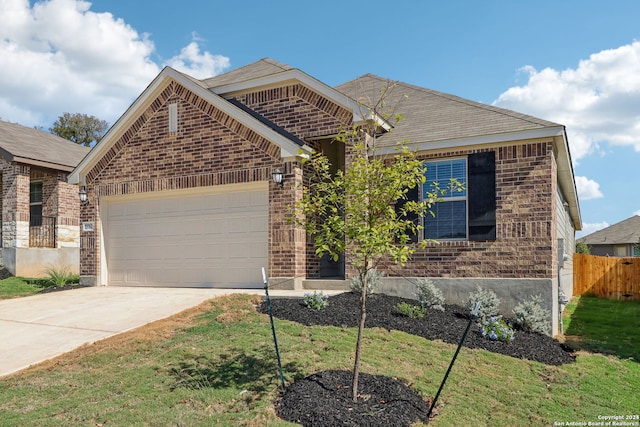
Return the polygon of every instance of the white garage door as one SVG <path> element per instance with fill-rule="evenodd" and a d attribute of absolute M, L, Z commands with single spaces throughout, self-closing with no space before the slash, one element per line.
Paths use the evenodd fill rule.
<path fill-rule="evenodd" d="M 233 185 L 216 187 L 204 192 L 180 191 L 137 197 L 119 197 L 106 199 L 101 212 L 104 223 L 105 249 L 109 284 L 124 286 L 214 287 L 254 288 L 262 286 L 261 266 L 267 268 L 268 250 L 268 191 L 266 183 L 261 183 L 257 189 L 255 185 Z"/>

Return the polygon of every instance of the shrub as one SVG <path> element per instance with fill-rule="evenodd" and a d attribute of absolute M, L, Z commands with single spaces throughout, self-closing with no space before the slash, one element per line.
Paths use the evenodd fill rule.
<path fill-rule="evenodd" d="M 424 318 L 427 309 L 425 307 L 421 306 L 412 305 L 405 302 L 402 302 L 397 304 L 395 308 L 396 312 L 404 316 L 414 319 L 420 319 Z"/>
<path fill-rule="evenodd" d="M 324 295 L 322 292 L 318 293 L 314 291 L 313 293 L 305 293 L 303 297 L 303 301 L 306 307 L 316 310 L 322 310 L 328 306 L 328 295 Z"/>
<path fill-rule="evenodd" d="M 379 272 L 374 268 L 367 271 L 365 279 L 367 283 L 367 294 L 372 293 L 379 285 L 384 275 L 383 273 Z M 361 293 L 362 288 L 362 284 L 359 276 L 356 276 L 351 279 L 350 283 L 350 287 L 353 292 Z"/>
<path fill-rule="evenodd" d="M 528 300 L 520 303 L 513 309 L 513 313 L 515 316 L 515 322 L 522 330 L 530 332 L 536 332 L 546 334 L 549 332 L 549 327 L 550 312 L 542 307 L 542 298 L 540 294 L 532 297 Z"/>
<path fill-rule="evenodd" d="M 79 275 L 72 274 L 69 266 L 65 265 L 63 266 L 51 266 L 46 269 L 47 279 L 51 286 L 60 287 L 73 283 L 78 283 Z"/>
<path fill-rule="evenodd" d="M 442 292 L 435 286 L 431 280 L 425 279 L 420 279 L 417 284 L 416 297 L 422 306 L 430 309 L 434 309 L 444 311 L 444 298 Z"/>
<path fill-rule="evenodd" d="M 477 291 L 470 294 L 469 298 L 464 308 L 470 312 L 475 308 L 478 301 L 481 305 L 478 314 L 478 318 L 480 321 L 484 321 L 492 316 L 497 316 L 499 313 L 500 300 L 494 292 L 490 290 L 485 290 L 481 287 L 477 285 Z"/>
<path fill-rule="evenodd" d="M 492 316 L 483 322 L 481 326 L 481 332 L 483 336 L 492 340 L 497 340 L 503 342 L 509 342 L 513 341 L 515 333 L 511 327 L 503 320 L 501 316 Z"/>

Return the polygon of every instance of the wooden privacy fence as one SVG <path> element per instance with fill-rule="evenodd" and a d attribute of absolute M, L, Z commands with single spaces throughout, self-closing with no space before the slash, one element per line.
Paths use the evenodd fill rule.
<path fill-rule="evenodd" d="M 640 257 L 609 257 L 575 254 L 573 266 L 574 272 L 573 291 L 574 295 L 583 295 L 588 293 L 600 297 L 623 300 L 640 300 Z"/>

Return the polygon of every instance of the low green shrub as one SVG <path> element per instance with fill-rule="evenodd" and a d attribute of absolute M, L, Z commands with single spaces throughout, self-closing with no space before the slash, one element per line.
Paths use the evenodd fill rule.
<path fill-rule="evenodd" d="M 324 295 L 322 292 L 318 293 L 315 291 L 312 293 L 305 293 L 303 297 L 303 301 L 306 307 L 316 310 L 322 310 L 328 306 L 328 295 Z"/>
<path fill-rule="evenodd" d="M 424 318 L 427 310 L 425 307 L 421 306 L 412 305 L 405 302 L 401 302 L 396 305 L 395 309 L 398 314 L 414 319 L 420 319 Z"/>
<path fill-rule="evenodd" d="M 367 286 L 367 294 L 373 293 L 380 283 L 383 277 L 384 276 L 382 272 L 379 272 L 374 268 L 367 271 L 365 279 Z M 353 292 L 360 293 L 362 289 L 362 284 L 359 276 L 354 276 L 350 282 L 350 288 Z"/>
<path fill-rule="evenodd" d="M 422 306 L 429 309 L 434 309 L 444 311 L 444 301 L 445 299 L 441 291 L 435 286 L 431 280 L 427 279 L 419 279 L 416 285 L 417 289 L 416 293 L 416 297 Z"/>
<path fill-rule="evenodd" d="M 494 292 L 490 290 L 484 290 L 482 287 L 478 286 L 476 292 L 471 293 L 467 302 L 465 305 L 465 309 L 470 312 L 474 309 L 477 303 L 481 303 L 477 316 L 480 322 L 487 320 L 490 317 L 499 315 L 499 310 L 500 300 Z"/>
<path fill-rule="evenodd" d="M 71 270 L 69 266 L 63 265 L 65 266 L 51 266 L 47 268 L 46 273 L 48 277 L 47 279 L 51 286 L 61 287 L 68 284 L 79 283 L 79 276 L 75 274 L 71 273 Z"/>
<path fill-rule="evenodd" d="M 537 295 L 532 297 L 528 300 L 520 303 L 512 310 L 515 317 L 515 322 L 522 330 L 530 332 L 536 332 L 544 334 L 549 334 L 549 330 L 550 312 L 542 307 L 542 295 Z"/>

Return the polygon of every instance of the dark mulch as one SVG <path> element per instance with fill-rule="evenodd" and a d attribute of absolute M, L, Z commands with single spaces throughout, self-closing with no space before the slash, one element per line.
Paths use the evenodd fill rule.
<path fill-rule="evenodd" d="M 307 426 L 352 426 L 391 427 L 408 426 L 418 421 L 426 422 L 429 405 L 421 396 L 399 381 L 389 377 L 360 373 L 358 382 L 359 398 L 355 404 L 352 399 L 352 372 L 332 370 L 315 373 L 290 385 L 277 405 L 276 412 L 280 418 Z"/>
<path fill-rule="evenodd" d="M 362 374 L 359 382 L 362 393 L 356 405 L 351 400 L 352 372 L 336 371 L 324 371 L 295 382 L 287 388 L 277 406 L 277 414 L 284 419 L 307 426 L 407 426 L 420 420 L 425 421 L 428 405 L 421 396 L 399 381 L 388 377 Z M 429 310 L 423 319 L 413 319 L 396 314 L 395 306 L 402 301 L 416 306 L 417 301 L 380 294 L 371 294 L 367 300 L 367 311 L 366 326 L 402 331 L 431 340 L 440 340 L 453 344 L 458 344 L 469 322 L 468 315 L 462 307 L 446 304 L 445 311 Z M 464 345 L 471 348 L 478 348 L 521 359 L 528 359 L 555 366 L 575 362 L 575 357 L 556 340 L 546 335 L 516 330 L 514 342 L 506 343 L 489 340 L 481 335 L 479 326 L 473 324 Z M 328 307 L 318 311 L 305 307 L 301 299 L 273 299 L 271 303 L 274 317 L 309 325 L 357 327 L 358 321 L 359 294 L 345 293 L 330 297 Z M 267 313 L 267 306 L 264 302 L 259 309 L 262 313 Z M 386 394 L 392 389 L 392 395 Z"/>
<path fill-rule="evenodd" d="M 51 286 L 41 289 L 43 290 L 38 291 L 38 294 L 50 293 L 55 292 L 72 290 L 87 287 L 89 287 L 89 285 L 69 284 L 71 285 L 57 286 Z"/>
<path fill-rule="evenodd" d="M 468 324 L 468 313 L 461 307 L 454 305 L 445 305 L 445 311 L 429 310 L 423 319 L 413 319 L 397 314 L 395 308 L 398 303 L 405 302 L 417 306 L 417 301 L 383 294 L 370 294 L 367 300 L 367 314 L 365 326 L 370 328 L 378 327 L 390 330 L 397 330 L 432 340 L 440 340 L 453 344 L 458 344 Z M 516 330 L 515 339 L 510 343 L 489 340 L 481 335 L 479 326 L 473 324 L 465 342 L 466 347 L 483 349 L 512 357 L 537 361 L 549 365 L 560 365 L 575 362 L 575 357 L 556 340 L 546 335 Z M 275 299 L 271 301 L 273 317 L 294 321 L 306 325 L 316 325 L 357 327 L 359 314 L 359 295 L 351 292 L 330 297 L 328 307 L 322 310 L 312 310 L 304 306 L 302 299 Z M 260 311 L 266 313 L 266 304 L 262 303 Z"/>

